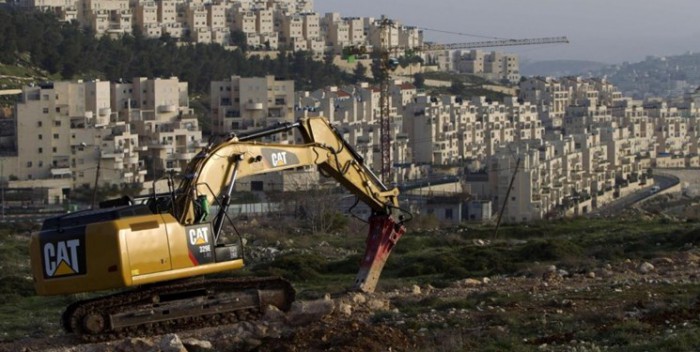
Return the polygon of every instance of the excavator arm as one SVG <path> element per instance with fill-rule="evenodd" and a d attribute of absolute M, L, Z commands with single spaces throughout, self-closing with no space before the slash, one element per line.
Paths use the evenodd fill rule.
<path fill-rule="evenodd" d="M 373 292 L 385 263 L 393 247 L 405 231 L 403 213 L 399 208 L 397 188 L 388 189 L 364 163 L 362 159 L 324 117 L 306 117 L 296 122 L 273 127 L 238 136 L 233 136 L 218 144 L 209 146 L 201 151 L 189 164 L 179 187 L 172 214 L 184 225 L 195 224 L 203 220 L 200 204 L 219 204 L 220 210 L 214 221 L 214 236 L 218 238 L 235 183 L 238 179 L 254 175 L 316 165 L 323 174 L 332 177 L 371 208 L 373 213 L 369 220 L 370 230 L 366 244 L 366 248 L 355 283 L 355 289 L 365 292 Z M 300 145 L 260 143 L 254 140 L 267 136 L 289 131 L 294 129 L 299 131 L 305 143 Z"/>

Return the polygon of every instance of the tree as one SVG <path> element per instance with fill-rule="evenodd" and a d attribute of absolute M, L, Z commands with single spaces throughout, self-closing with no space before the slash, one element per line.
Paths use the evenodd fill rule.
<path fill-rule="evenodd" d="M 460 80 L 456 79 L 454 79 L 449 89 L 448 90 L 451 94 L 456 95 L 461 95 L 465 89 L 466 87 L 464 83 Z"/>
<path fill-rule="evenodd" d="M 418 73 L 414 74 L 414 85 L 419 89 L 423 89 L 425 86 L 425 75 L 422 73 Z"/>
<path fill-rule="evenodd" d="M 367 69 L 362 63 L 358 62 L 354 70 L 353 71 L 353 79 L 355 83 L 360 82 L 366 81 L 367 79 L 366 75 L 367 73 Z"/>

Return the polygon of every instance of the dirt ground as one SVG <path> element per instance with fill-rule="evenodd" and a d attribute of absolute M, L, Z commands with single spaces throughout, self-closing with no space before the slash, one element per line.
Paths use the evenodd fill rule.
<path fill-rule="evenodd" d="M 301 319 L 290 314 L 277 318 L 266 317 L 256 324 L 221 326 L 197 330 L 176 332 L 182 340 L 192 339 L 211 342 L 211 348 L 203 349 L 186 344 L 179 351 L 211 350 L 222 351 L 423 351 L 492 350 L 507 349 L 561 351 L 633 350 L 637 339 L 645 339 L 646 346 L 662 345 L 669 339 L 687 336 L 696 336 L 700 325 L 700 281 L 698 268 L 699 252 L 683 251 L 672 257 L 651 259 L 647 261 L 628 261 L 614 265 L 604 265 L 590 272 L 572 273 L 550 266 L 515 277 L 468 278 L 443 288 L 416 286 L 372 294 L 342 293 L 313 302 L 304 302 L 313 311 L 315 306 L 325 307 Z M 132 339 L 96 344 L 83 344 L 72 336 L 60 336 L 52 338 L 24 340 L 0 344 L 0 351 L 132 351 L 175 350 L 163 345 L 163 337 Z M 683 338 L 679 345 L 692 349 L 696 340 Z"/>

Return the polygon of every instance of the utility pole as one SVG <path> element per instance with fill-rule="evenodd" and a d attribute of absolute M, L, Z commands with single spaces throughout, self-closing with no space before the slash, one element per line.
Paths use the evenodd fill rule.
<path fill-rule="evenodd" d="M 494 235 L 494 240 L 497 236 L 498 232 L 503 214 L 507 204 L 510 193 L 512 189 L 513 185 L 521 160 L 521 158 L 518 158 L 516 162 L 515 168 L 512 175 L 506 194 L 503 204 L 499 213 L 495 230 Z"/>
<path fill-rule="evenodd" d="M 0 187 L 0 192 L 2 211 L 2 219 L 4 223 L 5 217 L 5 190 L 4 169 L 4 165 L 2 160 L 0 158 L 0 183 L 1 183 Z"/>
<path fill-rule="evenodd" d="M 101 150 L 99 147 L 97 148 L 98 156 L 97 165 L 95 177 L 94 187 L 93 191 L 92 204 L 91 209 L 95 209 L 96 208 L 97 200 L 97 193 L 99 177 L 100 173 L 101 163 Z"/>

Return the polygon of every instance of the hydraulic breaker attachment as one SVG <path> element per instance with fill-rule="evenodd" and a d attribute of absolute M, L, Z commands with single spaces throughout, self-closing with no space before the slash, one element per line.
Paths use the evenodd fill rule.
<path fill-rule="evenodd" d="M 388 257 L 394 246 L 405 231 L 405 227 L 386 215 L 373 215 L 369 220 L 370 230 L 366 242 L 366 249 L 360 265 L 360 269 L 357 275 L 353 289 L 358 291 L 370 293 L 374 291 Z"/>

